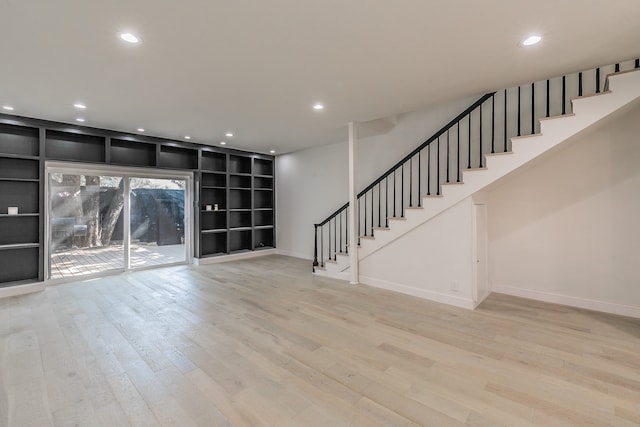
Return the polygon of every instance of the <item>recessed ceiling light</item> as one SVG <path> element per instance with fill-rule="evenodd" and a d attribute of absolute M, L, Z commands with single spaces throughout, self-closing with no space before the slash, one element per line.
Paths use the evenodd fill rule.
<path fill-rule="evenodd" d="M 522 45 L 525 46 L 529 46 L 534 45 L 540 42 L 542 38 L 541 36 L 537 35 L 532 35 L 530 36 L 524 40 L 523 39 Z"/>
<path fill-rule="evenodd" d="M 143 128 L 138 128 L 137 131 L 139 132 L 143 132 L 146 130 Z"/>
<path fill-rule="evenodd" d="M 140 42 L 140 40 L 138 37 L 131 33 L 122 33 L 119 35 L 122 40 L 127 42 L 129 43 L 136 44 Z"/>
<path fill-rule="evenodd" d="M 313 109 L 319 111 L 324 109 L 324 105 L 320 103 L 317 103 L 313 105 Z"/>
<path fill-rule="evenodd" d="M 5 110 L 9 111 L 13 111 L 14 109 L 14 107 L 8 105 L 4 105 L 2 108 Z"/>
<path fill-rule="evenodd" d="M 85 119 L 83 118 L 76 118 L 76 121 L 81 122 L 85 122 Z"/>
<path fill-rule="evenodd" d="M 221 145 L 226 145 L 226 142 L 225 141 L 221 141 L 220 144 Z"/>
<path fill-rule="evenodd" d="M 276 151 L 272 149 L 271 151 L 270 149 L 270 153 L 272 154 L 275 154 L 276 152 Z"/>
<path fill-rule="evenodd" d="M 81 103 L 75 103 L 74 106 L 75 108 L 80 109 L 85 109 L 87 108 L 86 105 L 85 105 Z"/>
<path fill-rule="evenodd" d="M 232 137 L 234 136 L 232 132 L 228 132 L 224 135 L 227 137 Z"/>
<path fill-rule="evenodd" d="M 191 137 L 187 135 L 187 136 L 184 137 L 184 139 L 189 140 L 191 139 Z"/>

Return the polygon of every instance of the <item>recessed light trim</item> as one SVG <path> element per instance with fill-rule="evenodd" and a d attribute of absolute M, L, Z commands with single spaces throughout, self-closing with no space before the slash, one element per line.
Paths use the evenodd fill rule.
<path fill-rule="evenodd" d="M 2 108 L 5 110 L 10 111 L 14 111 L 14 107 L 13 107 L 9 105 L 4 105 Z"/>
<path fill-rule="evenodd" d="M 137 131 L 140 132 L 145 132 L 145 129 L 143 128 L 138 128 Z"/>
<path fill-rule="evenodd" d="M 81 122 L 85 122 L 85 119 L 83 118 L 79 118 L 81 117 L 77 118 L 76 117 L 76 121 Z"/>
<path fill-rule="evenodd" d="M 272 149 L 271 151 L 270 149 L 270 153 L 272 154 L 275 154 L 276 152 L 276 151 Z"/>
<path fill-rule="evenodd" d="M 235 135 L 231 132 L 228 132 L 224 135 L 227 137 L 232 137 Z"/>
<path fill-rule="evenodd" d="M 184 139 L 189 140 L 191 139 L 191 136 L 188 136 L 188 135 L 184 137 Z"/>
<path fill-rule="evenodd" d="M 313 105 L 313 109 L 317 111 L 325 110 L 323 109 L 325 108 L 324 105 L 322 103 L 317 103 Z"/>
<path fill-rule="evenodd" d="M 522 41 L 522 45 L 525 46 L 530 46 L 534 45 L 538 43 L 542 40 L 542 37 L 539 35 L 531 35 Z"/>
<path fill-rule="evenodd" d="M 140 38 L 133 34 L 128 32 L 124 33 L 120 33 L 119 37 L 124 41 L 128 43 L 135 44 L 139 43 L 140 42 Z"/>
<path fill-rule="evenodd" d="M 85 109 L 87 108 L 85 104 L 81 103 L 75 103 L 74 106 L 75 108 L 84 110 Z"/>
<path fill-rule="evenodd" d="M 228 144 L 224 141 L 220 141 L 220 145 L 225 145 Z"/>

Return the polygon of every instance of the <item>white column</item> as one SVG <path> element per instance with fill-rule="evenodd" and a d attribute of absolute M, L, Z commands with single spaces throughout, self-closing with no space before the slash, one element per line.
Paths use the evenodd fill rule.
<path fill-rule="evenodd" d="M 350 270 L 350 284 L 356 284 L 359 282 L 358 243 L 357 216 L 357 198 L 355 176 L 356 178 L 356 127 L 354 122 L 349 122 L 348 126 L 349 136 L 349 216 L 348 220 L 349 226 L 349 238 L 350 244 L 349 248 Z"/>

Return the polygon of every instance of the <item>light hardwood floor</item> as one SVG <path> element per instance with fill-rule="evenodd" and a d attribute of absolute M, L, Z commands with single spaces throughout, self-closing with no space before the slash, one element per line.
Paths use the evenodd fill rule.
<path fill-rule="evenodd" d="M 311 275 L 309 262 L 278 256 L 269 257 L 201 267 L 175 267 L 49 287 L 45 292 L 0 301 L 0 425 L 5 426 L 241 426 L 395 426 L 418 425 L 522 426 L 531 425 L 627 426 L 640 425 L 640 321 L 493 294 L 474 312 L 363 286 L 355 286 Z"/>

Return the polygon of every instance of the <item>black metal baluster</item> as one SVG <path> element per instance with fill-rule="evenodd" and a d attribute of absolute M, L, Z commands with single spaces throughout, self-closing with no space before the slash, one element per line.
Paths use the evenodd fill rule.
<path fill-rule="evenodd" d="M 334 216 L 334 261 L 338 260 L 337 259 L 337 220 Z"/>
<path fill-rule="evenodd" d="M 518 104 L 517 109 L 517 136 L 521 136 L 521 88 L 522 87 L 518 86 L 518 95 L 517 100 Z"/>
<path fill-rule="evenodd" d="M 551 81 L 547 80 L 546 85 L 546 117 L 550 117 L 550 82 Z"/>
<path fill-rule="evenodd" d="M 495 153 L 495 93 L 492 97 L 492 109 L 491 128 L 491 153 Z"/>
<path fill-rule="evenodd" d="M 418 154 L 418 207 L 421 207 L 422 196 L 421 195 L 421 151 L 419 151 Z"/>
<path fill-rule="evenodd" d="M 583 72 L 579 72 L 578 79 L 578 96 L 582 96 L 583 90 L 582 73 Z"/>
<path fill-rule="evenodd" d="M 388 227 L 388 217 L 389 219 L 388 210 L 388 175 L 385 179 L 385 187 L 386 185 L 385 194 L 385 214 L 386 218 L 385 223 L 385 227 L 389 228 Z"/>
<path fill-rule="evenodd" d="M 458 121 L 457 124 L 457 169 L 456 174 L 457 172 L 457 182 L 460 182 L 460 121 Z"/>
<path fill-rule="evenodd" d="M 450 161 L 450 149 L 449 145 L 450 143 L 449 130 L 447 130 L 447 146 L 446 159 L 447 163 L 446 170 L 446 182 L 449 183 L 450 181 L 449 165 Z"/>
<path fill-rule="evenodd" d="M 562 79 L 562 115 L 565 115 L 566 113 L 566 76 L 563 76 Z"/>
<path fill-rule="evenodd" d="M 321 226 L 321 248 L 320 252 L 321 258 L 321 267 L 324 268 L 324 251 L 323 249 L 324 245 L 324 241 L 323 234 L 324 226 Z"/>
<path fill-rule="evenodd" d="M 346 219 L 345 226 L 345 253 L 348 254 L 349 248 L 349 206 L 346 207 L 345 214 Z"/>
<path fill-rule="evenodd" d="M 342 235 L 343 237 L 342 230 L 343 232 L 342 221 L 342 216 L 343 212 L 341 211 L 339 214 L 339 220 L 340 234 L 339 232 L 340 240 L 340 253 L 343 253 L 343 247 L 342 240 L 343 242 Z"/>
<path fill-rule="evenodd" d="M 358 247 L 360 244 L 361 229 L 360 225 L 361 221 L 360 222 L 361 210 L 360 198 L 358 198 L 357 201 L 357 236 L 358 242 L 357 240 Z"/>
<path fill-rule="evenodd" d="M 374 232 L 374 203 L 375 199 L 374 188 L 372 188 L 371 191 L 371 229 L 371 235 L 373 238 Z"/>
<path fill-rule="evenodd" d="M 479 123 L 480 127 L 479 128 L 480 132 L 479 143 L 479 168 L 483 168 L 483 104 L 481 104 L 479 108 L 479 112 L 480 116 L 479 119 Z"/>
<path fill-rule="evenodd" d="M 396 215 L 396 198 L 397 200 L 396 193 L 396 189 L 397 185 L 396 180 L 396 170 L 394 170 L 393 174 L 394 178 L 393 189 L 393 215 L 395 219 Z"/>
<path fill-rule="evenodd" d="M 507 97 L 508 93 L 506 89 L 505 88 L 504 97 L 504 152 L 508 152 L 508 137 L 507 106 Z"/>
<path fill-rule="evenodd" d="M 615 65 L 615 71 L 613 72 L 618 73 L 620 70 L 620 65 L 621 64 L 617 63 Z"/>
<path fill-rule="evenodd" d="M 332 260 L 331 253 L 331 220 L 329 220 L 327 224 L 328 224 L 328 260 Z"/>
<path fill-rule="evenodd" d="M 413 156 L 410 160 L 409 158 L 410 167 L 409 186 L 410 187 L 409 192 L 409 207 L 412 207 L 412 187 L 413 177 L 412 170 Z"/>
<path fill-rule="evenodd" d="M 468 139 L 468 164 L 467 168 L 470 169 L 471 169 L 471 111 L 469 114 Z"/>
<path fill-rule="evenodd" d="M 532 83 L 531 86 L 531 134 L 533 135 L 535 132 L 535 83 Z"/>
<path fill-rule="evenodd" d="M 596 93 L 600 93 L 600 68 L 596 68 Z"/>
<path fill-rule="evenodd" d="M 404 162 L 401 167 L 401 217 L 404 218 Z"/>
<path fill-rule="evenodd" d="M 365 191 L 364 198 L 364 236 L 366 236 L 368 235 L 367 224 L 367 211 L 366 213 L 367 205 L 367 194 Z"/>
<path fill-rule="evenodd" d="M 640 68 L 640 59 L 636 59 L 635 62 L 635 68 Z"/>
<path fill-rule="evenodd" d="M 430 143 L 427 147 L 427 154 L 428 158 L 427 165 L 427 193 L 428 197 L 431 193 L 430 192 L 430 171 L 431 157 L 430 153 L 431 149 L 431 145 Z"/>
<path fill-rule="evenodd" d="M 381 185 L 379 182 L 378 187 L 378 196 L 379 194 L 378 201 L 378 208 L 379 206 L 378 215 L 378 227 L 381 227 Z"/>
<path fill-rule="evenodd" d="M 314 254 L 313 267 L 318 266 L 318 224 L 314 224 Z"/>
<path fill-rule="evenodd" d="M 440 138 L 438 135 L 437 142 L 437 191 L 437 195 L 440 195 Z"/>

